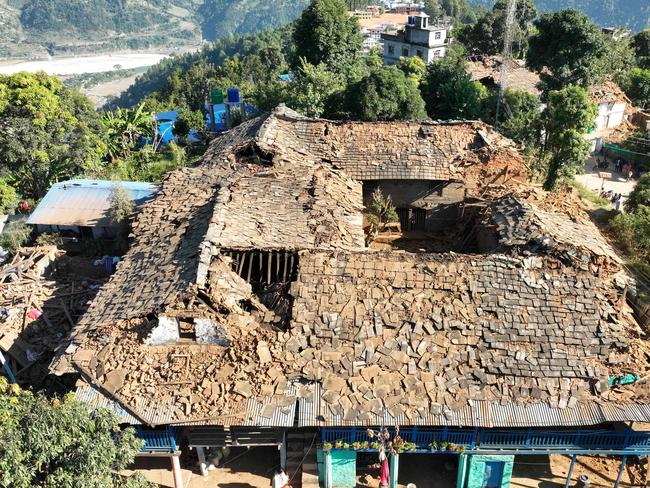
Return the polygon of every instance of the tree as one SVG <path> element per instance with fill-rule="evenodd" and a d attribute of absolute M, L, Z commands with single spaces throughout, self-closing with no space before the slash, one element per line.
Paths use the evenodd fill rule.
<path fill-rule="evenodd" d="M 559 179 L 573 175 L 577 169 L 583 165 L 589 153 L 590 144 L 585 137 L 587 130 L 593 126 L 597 113 L 597 106 L 590 101 L 586 90 L 577 86 L 571 85 L 561 90 L 550 93 L 546 117 L 547 121 L 546 126 L 547 139 L 546 148 L 551 157 L 548 173 L 544 185 L 545 190 L 554 190 Z"/>
<path fill-rule="evenodd" d="M 499 128 L 506 136 L 523 145 L 527 148 L 533 148 L 539 145 L 540 141 L 542 124 L 542 115 L 539 101 L 536 96 L 525 90 L 506 89 L 504 96 L 507 110 L 504 110 L 504 117 L 500 124 Z"/>
<path fill-rule="evenodd" d="M 341 75 L 329 70 L 325 64 L 321 63 L 315 66 L 302 59 L 301 64 L 296 73 L 295 78 L 291 83 L 290 95 L 288 105 L 308 117 L 332 117 L 333 97 L 345 89 L 345 82 Z"/>
<path fill-rule="evenodd" d="M 0 167 L 10 171 L 18 184 L 18 189 L 24 197 L 41 198 L 53 182 L 97 167 L 106 150 L 101 133 L 99 117 L 89 100 L 78 92 L 64 87 L 59 79 L 41 72 L 34 74 L 23 72 L 13 75 L 0 76 Z"/>
<path fill-rule="evenodd" d="M 635 68 L 618 79 L 622 88 L 635 105 L 644 109 L 650 108 L 650 69 Z"/>
<path fill-rule="evenodd" d="M 473 82 L 466 70 L 466 63 L 461 57 L 450 56 L 429 64 L 427 68 L 427 74 L 421 86 L 422 95 L 425 101 L 428 115 L 434 119 L 479 119 L 485 114 L 486 106 L 489 96 L 486 88 L 478 82 Z"/>
<path fill-rule="evenodd" d="M 627 214 L 618 214 L 611 222 L 612 227 L 621 245 L 625 248 L 628 253 L 633 255 L 640 260 L 647 262 L 650 257 L 650 174 L 646 174 L 640 178 L 625 204 Z"/>
<path fill-rule="evenodd" d="M 200 133 L 205 129 L 205 118 L 202 111 L 198 110 L 194 111 L 185 108 L 180 110 L 173 128 L 173 134 L 183 140 L 188 137 L 191 130 L 194 130 Z"/>
<path fill-rule="evenodd" d="M 426 117 L 425 106 L 415 81 L 406 77 L 404 73 L 394 65 L 375 70 L 358 82 L 350 86 L 346 98 L 349 103 L 351 117 L 358 120 L 373 121 L 384 120 L 388 121 L 395 120 L 418 120 Z"/>
<path fill-rule="evenodd" d="M 419 56 L 414 56 L 409 58 L 401 58 L 398 67 L 404 72 L 407 77 L 415 82 L 418 86 L 426 74 L 427 68 L 426 64 Z"/>
<path fill-rule="evenodd" d="M 638 65 L 642 68 L 650 69 L 650 29 L 645 29 L 634 36 L 632 40 L 631 45 L 635 52 Z"/>
<path fill-rule="evenodd" d="M 372 199 L 367 211 L 366 217 L 370 225 L 369 226 L 368 239 L 369 241 L 373 240 L 377 233 L 388 223 L 399 221 L 399 217 L 393 203 L 390 195 L 385 196 L 379 187 L 372 192 Z"/>
<path fill-rule="evenodd" d="M 602 60 L 603 65 L 602 72 L 618 78 L 637 66 L 636 54 L 630 38 L 616 39 L 609 36 L 604 36 L 605 41 L 606 53 Z"/>
<path fill-rule="evenodd" d="M 127 159 L 142 137 L 152 137 L 154 130 L 154 117 L 152 113 L 146 111 L 144 104 L 140 104 L 139 106 L 133 109 L 123 109 L 118 107 L 114 112 L 105 112 L 101 119 L 101 122 L 104 129 L 108 144 L 108 155 L 111 160 L 120 159 Z"/>
<path fill-rule="evenodd" d="M 75 400 L 72 393 L 63 398 L 50 400 L 41 394 L 22 390 L 15 385 L 10 385 L 0 376 L 0 486 L 16 488 L 51 487 L 94 488 L 143 487 L 149 485 L 140 478 L 125 479 L 115 474 L 130 465 L 142 444 L 131 427 L 122 431 L 114 414 L 104 409 L 90 411 L 86 405 Z"/>
<path fill-rule="evenodd" d="M 635 213 L 643 206 L 650 208 L 650 174 L 646 174 L 640 178 L 625 203 L 626 210 L 631 213 Z"/>
<path fill-rule="evenodd" d="M 293 37 L 296 50 L 296 66 L 300 63 L 299 59 L 304 58 L 309 63 L 315 66 L 323 62 L 330 69 L 337 72 L 342 72 L 345 67 L 355 64 L 360 56 L 362 45 L 362 37 L 357 18 L 349 15 L 345 2 L 341 0 L 313 0 L 296 22 Z"/>
<path fill-rule="evenodd" d="M 15 210 L 18 205 L 20 198 L 15 188 L 7 183 L 4 179 L 0 179 L 0 214 L 13 214 Z"/>
<path fill-rule="evenodd" d="M 32 231 L 32 227 L 26 224 L 25 219 L 20 220 L 12 221 L 6 225 L 6 227 L 0 235 L 0 247 L 10 252 L 14 253 L 19 248 L 25 245 L 29 241 Z"/>
<path fill-rule="evenodd" d="M 501 53 L 504 47 L 505 28 L 507 13 L 507 0 L 498 0 L 491 11 L 484 14 L 474 24 L 461 27 L 458 33 L 458 39 L 466 48 L 470 54 L 493 55 Z M 537 10 L 533 0 L 517 0 L 515 17 L 517 21 L 514 25 L 513 34 L 513 54 L 517 57 L 523 57 L 528 49 L 528 40 L 532 33 L 533 29 L 532 21 L 537 17 Z"/>
<path fill-rule="evenodd" d="M 537 33 L 531 37 L 527 57 L 528 66 L 539 73 L 546 91 L 561 89 L 571 84 L 585 88 L 602 80 L 604 63 L 603 59 L 607 53 L 604 36 L 599 28 L 594 24 L 583 14 L 576 10 L 568 9 L 557 12 L 543 14 L 536 24 Z"/>

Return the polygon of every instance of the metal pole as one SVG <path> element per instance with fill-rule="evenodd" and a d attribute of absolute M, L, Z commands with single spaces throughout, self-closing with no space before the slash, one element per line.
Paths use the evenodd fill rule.
<path fill-rule="evenodd" d="M 286 431 L 285 429 L 282 433 L 282 438 L 280 450 L 280 462 L 281 468 L 286 470 L 287 460 L 286 438 Z"/>
<path fill-rule="evenodd" d="M 15 383 L 17 382 L 13 373 L 11 369 L 2 352 L 1 350 L 0 353 L 0 362 L 2 365 L 8 376 L 10 383 Z"/>
<path fill-rule="evenodd" d="M 625 454 L 622 459 L 621 463 L 616 480 L 614 487 L 615 488 L 619 488 L 619 486 L 627 461 L 627 457 Z"/>
<path fill-rule="evenodd" d="M 576 459 L 577 455 L 573 454 L 567 477 L 565 484 L 565 488 L 569 488 L 569 487 L 574 469 Z"/>

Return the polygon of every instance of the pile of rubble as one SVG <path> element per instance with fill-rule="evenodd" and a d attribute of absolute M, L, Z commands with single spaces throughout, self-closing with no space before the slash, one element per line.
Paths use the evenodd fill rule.
<path fill-rule="evenodd" d="M 90 278 L 78 278 L 74 276 L 74 270 L 66 269 L 67 257 L 55 247 L 20 248 L 15 254 L 12 260 L 0 269 L 0 348 L 8 358 L 13 370 L 19 381 L 31 384 L 39 384 L 48 373 L 47 368 L 54 352 L 74 326 L 80 315 L 84 313 L 103 281 Z"/>

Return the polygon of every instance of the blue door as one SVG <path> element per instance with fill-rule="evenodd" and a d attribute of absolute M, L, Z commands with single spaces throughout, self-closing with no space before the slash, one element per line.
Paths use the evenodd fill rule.
<path fill-rule="evenodd" d="M 503 474 L 504 468 L 505 463 L 496 461 L 490 461 L 485 463 L 484 480 L 482 487 L 485 488 L 500 488 L 502 483 Z"/>

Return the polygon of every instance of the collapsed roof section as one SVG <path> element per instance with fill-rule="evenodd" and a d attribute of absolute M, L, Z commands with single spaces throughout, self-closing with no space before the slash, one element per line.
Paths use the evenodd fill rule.
<path fill-rule="evenodd" d="M 530 247 L 540 250 L 548 250 L 554 253 L 564 252 L 567 257 L 576 260 L 576 264 L 586 266 L 593 262 L 597 265 L 603 264 L 620 265 L 621 261 L 613 249 L 600 233 L 598 229 L 590 219 L 576 222 L 563 213 L 546 211 L 533 204 L 528 203 L 519 199 L 513 195 L 508 195 L 494 201 L 492 205 L 491 218 L 497 227 L 500 241 L 504 246 L 526 248 Z"/>
<path fill-rule="evenodd" d="M 86 380 L 120 402 L 142 421 L 151 424 L 192 422 L 259 425 L 279 416 L 292 422 L 296 400 L 318 402 L 314 410 L 328 422 L 372 422 L 380 411 L 414 422 L 428 412 L 442 414 L 474 407 L 473 402 L 540 404 L 560 409 L 620 398 L 633 407 L 638 398 L 610 393 L 606 378 L 628 364 L 631 333 L 626 327 L 627 317 L 613 306 L 617 297 L 611 285 L 592 270 L 558 260 L 553 253 L 527 257 L 491 255 L 376 253 L 363 248 L 361 179 L 438 179 L 463 181 L 466 197 L 481 201 L 498 198 L 516 188 L 528 188 L 525 165 L 510 143 L 482 123 L 357 123 L 307 119 L 281 106 L 268 116 L 247 122 L 214 141 L 200 166 L 176 171 L 167 176 L 156 199 L 142 206 L 134 227 L 132 248 L 72 334 L 71 342 L 52 367 L 58 373 L 80 371 Z M 570 221 L 539 213 L 518 201 L 503 200 L 491 209 L 502 239 L 517 248 L 525 235 L 550 234 L 562 244 L 570 237 Z M 492 421 L 475 412 L 476 425 L 489 425 Z M 644 411 L 628 420 L 650 419 L 650 411 Z M 590 241 L 583 244 L 592 251 L 599 246 Z"/>

